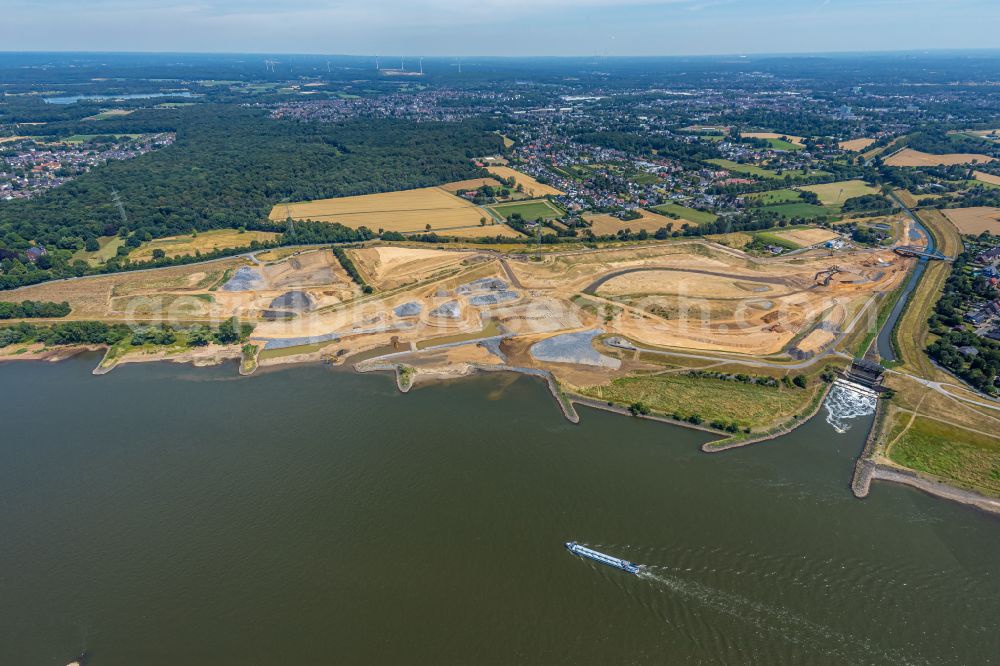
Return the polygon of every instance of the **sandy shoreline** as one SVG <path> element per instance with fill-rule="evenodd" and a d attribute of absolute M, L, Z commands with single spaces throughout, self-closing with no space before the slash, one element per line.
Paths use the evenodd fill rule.
<path fill-rule="evenodd" d="M 56 362 L 68 359 L 83 353 L 103 351 L 107 349 L 107 345 L 75 345 L 60 347 L 44 347 L 33 345 L 37 349 L 31 349 L 21 354 L 0 354 L 0 363 L 20 361 L 41 361 Z"/>
<path fill-rule="evenodd" d="M 449 380 L 480 373 L 511 372 L 543 379 L 565 418 L 576 425 L 581 419 L 574 406 L 579 405 L 617 414 L 683 427 L 715 435 L 724 440 L 726 435 L 704 425 L 697 425 L 656 415 L 634 415 L 625 407 L 563 391 L 552 373 L 543 369 L 518 367 L 504 363 L 490 364 L 472 361 L 460 362 L 445 368 L 412 368 L 408 383 L 404 383 L 400 368 L 403 364 L 381 357 L 351 363 L 350 357 L 332 358 L 318 351 L 313 353 L 285 357 L 260 366 L 267 369 L 312 363 L 323 363 L 333 367 L 346 366 L 359 373 L 384 372 L 393 374 L 398 390 L 406 394 L 415 384 Z M 855 496 L 861 500 L 869 495 L 872 481 L 878 480 L 904 484 L 940 498 L 961 503 L 1000 516 L 1000 500 L 963 489 L 875 459 L 874 450 L 882 413 L 882 401 L 879 401 L 873 423 L 864 447 L 858 458 L 850 485 Z M 223 346 L 211 345 L 205 348 L 176 353 L 133 354 L 124 356 L 105 367 L 102 360 L 93 370 L 94 375 L 106 374 L 119 365 L 152 362 L 188 363 L 196 367 L 212 366 L 241 359 L 242 351 L 238 345 Z M 700 447 L 704 453 L 717 453 L 775 439 L 790 433 L 817 416 L 830 389 L 827 385 L 812 406 L 808 414 L 769 433 L 720 445 L 708 442 Z M 0 355 L 0 363 L 7 361 L 35 361 L 58 362 L 89 352 L 108 351 L 107 345 L 73 345 L 53 348 L 36 347 L 21 354 Z"/>

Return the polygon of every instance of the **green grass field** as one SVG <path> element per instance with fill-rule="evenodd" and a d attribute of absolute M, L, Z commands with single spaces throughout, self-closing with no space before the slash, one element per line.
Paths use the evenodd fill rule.
<path fill-rule="evenodd" d="M 1000 440 L 934 420 L 918 417 L 889 452 L 890 459 L 909 468 L 942 477 L 952 482 L 996 496 L 1000 494 Z"/>
<path fill-rule="evenodd" d="M 799 201 L 801 197 L 800 192 L 787 188 L 785 189 L 774 190 L 765 192 L 753 193 L 745 195 L 747 199 L 759 201 L 765 206 Z"/>
<path fill-rule="evenodd" d="M 123 137 L 133 138 L 132 139 L 143 136 L 142 134 L 76 134 L 62 140 L 63 143 L 77 144 L 86 142 L 100 136 L 113 136 L 119 139 Z"/>
<path fill-rule="evenodd" d="M 94 266 L 103 264 L 116 255 L 118 248 L 124 244 L 124 239 L 117 236 L 98 237 L 99 250 L 91 252 L 84 250 L 79 250 L 73 254 L 72 261 L 80 260 Z"/>
<path fill-rule="evenodd" d="M 717 419 L 727 423 L 734 422 L 741 427 L 766 428 L 779 421 L 801 413 L 807 408 L 814 394 L 815 384 L 809 389 L 776 388 L 716 379 L 691 377 L 684 375 L 670 374 L 652 376 L 619 378 L 607 386 L 591 387 L 581 390 L 586 395 L 624 405 L 641 402 L 656 412 L 667 415 L 676 415 L 684 419 L 696 414 L 707 423 Z"/>
<path fill-rule="evenodd" d="M 89 120 L 96 121 L 114 118 L 120 118 L 127 115 L 129 115 L 134 112 L 130 110 L 115 109 L 111 109 L 86 118 L 83 120 Z"/>
<path fill-rule="evenodd" d="M 633 175 L 629 178 L 634 182 L 641 185 L 647 185 L 656 183 L 660 181 L 658 177 L 650 173 L 641 172 Z"/>
<path fill-rule="evenodd" d="M 718 216 L 710 212 L 702 211 L 676 204 L 671 203 L 654 207 L 649 210 L 669 216 L 673 215 L 690 221 L 700 225 L 713 222 L 718 219 Z"/>
<path fill-rule="evenodd" d="M 733 172 L 766 179 L 783 179 L 786 175 L 792 177 L 799 177 L 807 175 L 805 171 L 798 169 L 793 169 L 785 170 L 780 173 L 774 170 L 764 168 L 749 164 L 740 164 L 729 160 L 721 159 L 708 159 L 707 162 Z M 814 170 L 809 172 L 808 175 L 828 175 L 828 173 L 823 171 Z"/>
<path fill-rule="evenodd" d="M 775 150 L 794 151 L 804 150 L 804 146 L 780 139 L 781 138 L 768 138 L 764 141 L 767 141 L 771 149 Z"/>
<path fill-rule="evenodd" d="M 799 217 L 805 219 L 813 219 L 825 216 L 833 216 L 839 213 L 839 208 L 819 206 L 805 203 L 786 203 L 774 205 L 764 207 L 763 210 L 774 212 L 784 217 L 788 218 Z"/>
<path fill-rule="evenodd" d="M 729 171 L 770 179 L 779 177 L 776 172 L 749 164 L 742 164 L 724 159 L 709 159 L 708 162 Z"/>
<path fill-rule="evenodd" d="M 519 213 L 527 221 L 560 217 L 565 213 L 545 199 L 537 199 L 492 205 L 487 208 L 501 218 L 505 219 L 515 213 Z"/>

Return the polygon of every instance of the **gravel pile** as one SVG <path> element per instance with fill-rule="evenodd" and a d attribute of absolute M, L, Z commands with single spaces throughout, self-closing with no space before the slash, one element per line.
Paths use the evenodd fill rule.
<path fill-rule="evenodd" d="M 236 292 L 260 290 L 266 288 L 267 283 L 260 271 L 254 268 L 245 266 L 238 269 L 233 275 L 221 288 L 223 291 Z"/>
<path fill-rule="evenodd" d="M 494 278 L 482 278 L 459 286 L 455 291 L 459 294 L 469 294 L 478 291 L 502 291 L 508 289 L 508 284 L 502 280 Z"/>
<path fill-rule="evenodd" d="M 457 319 L 461 318 L 461 305 L 458 300 L 451 300 L 439 306 L 430 312 L 431 316 L 444 318 Z"/>
<path fill-rule="evenodd" d="M 399 317 L 411 317 L 419 315 L 423 311 L 423 306 L 419 302 L 413 301 L 401 305 L 395 308 L 394 311 L 395 315 Z"/>
<path fill-rule="evenodd" d="M 297 312 L 306 312 L 312 309 L 313 305 L 313 299 L 309 294 L 303 291 L 294 290 L 277 297 L 270 303 L 269 308 Z"/>
<path fill-rule="evenodd" d="M 469 303 L 474 306 L 480 306 L 491 305 L 518 299 L 518 292 L 502 290 L 492 293 L 476 296 L 469 299 Z"/>
<path fill-rule="evenodd" d="M 602 355 L 593 348 L 592 342 L 595 337 L 601 334 L 602 330 L 595 330 L 558 335 L 541 341 L 533 345 L 530 349 L 530 354 L 536 359 L 542 361 L 568 363 L 618 369 L 622 362 L 618 359 Z"/>

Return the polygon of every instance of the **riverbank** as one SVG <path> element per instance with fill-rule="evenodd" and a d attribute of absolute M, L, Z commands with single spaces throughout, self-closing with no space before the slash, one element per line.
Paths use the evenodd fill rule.
<path fill-rule="evenodd" d="M 882 449 L 886 440 L 893 431 L 894 421 L 890 409 L 880 400 L 877 406 L 874 420 L 861 452 L 857 459 L 851 485 L 852 492 L 859 500 L 870 496 L 872 481 L 877 480 L 907 485 L 939 498 L 956 502 L 982 510 L 995 515 L 1000 515 L 1000 499 L 981 494 L 972 490 L 961 488 L 942 480 L 899 465 L 886 458 Z"/>
<path fill-rule="evenodd" d="M 701 452 L 718 453 L 787 436 L 811 421 L 818 414 L 830 392 L 831 384 L 817 391 L 806 413 L 768 432 L 734 441 L 714 428 L 655 414 L 636 414 L 626 407 L 563 390 L 555 376 L 547 370 L 514 366 L 504 362 L 487 364 L 482 357 L 494 353 L 484 345 L 470 343 L 436 351 L 443 365 L 436 367 L 420 367 L 394 360 L 397 352 L 351 363 L 351 359 L 337 358 L 317 352 L 284 358 L 270 366 L 278 367 L 296 364 L 324 362 L 333 365 L 349 365 L 358 373 L 377 372 L 392 373 L 398 390 L 406 394 L 417 384 L 442 382 L 479 373 L 509 372 L 541 378 L 566 420 L 577 425 L 581 420 L 576 405 L 625 416 L 681 427 L 718 438 L 700 445 Z M 879 400 L 875 417 L 861 454 L 857 461 L 850 487 L 857 498 L 867 498 L 873 480 L 905 484 L 940 498 L 959 502 L 1000 516 L 1000 500 L 959 488 L 896 465 L 878 456 L 878 443 L 886 424 L 885 401 Z M 92 372 L 98 375 L 107 373 L 119 365 L 157 362 L 186 363 L 197 367 L 217 365 L 242 358 L 242 350 L 238 345 L 212 346 L 181 352 L 132 353 L 116 358 L 110 365 L 100 364 Z M 0 356 L 0 360 L 23 360 L 62 361 L 85 352 L 108 350 L 102 345 L 77 345 L 63 348 L 46 348 L 38 346 L 20 354 Z"/>
<path fill-rule="evenodd" d="M 104 345 L 86 345 L 86 344 L 49 347 L 36 343 L 13 349 L 6 353 L 0 353 L 0 362 L 27 361 L 38 361 L 59 362 L 76 356 L 83 353 L 103 351 L 108 348 Z"/>
<path fill-rule="evenodd" d="M 196 367 L 206 367 L 219 365 L 232 360 L 242 359 L 242 351 L 240 345 L 221 345 L 211 344 L 203 347 L 191 348 L 180 352 L 164 351 L 137 351 L 112 357 L 115 347 L 106 348 L 105 356 L 93 371 L 93 375 L 105 375 L 120 365 L 153 362 L 166 362 L 186 364 L 190 364 Z"/>

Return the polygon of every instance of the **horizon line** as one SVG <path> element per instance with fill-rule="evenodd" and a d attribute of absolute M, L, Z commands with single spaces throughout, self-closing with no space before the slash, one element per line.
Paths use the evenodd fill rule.
<path fill-rule="evenodd" d="M 423 55 L 416 51 L 411 55 L 387 53 L 343 53 L 256 51 L 205 51 L 159 50 L 142 51 L 122 50 L 33 49 L 27 50 L 0 50 L 0 55 L 42 55 L 46 54 L 63 55 L 177 55 L 202 56 L 270 56 L 355 58 L 400 57 L 445 59 L 468 58 L 483 58 L 503 60 L 536 59 L 552 60 L 590 58 L 598 58 L 608 60 L 643 59 L 711 58 L 783 57 L 869 55 L 929 55 L 950 53 L 959 54 L 971 54 L 976 53 L 1000 55 L 1000 47 L 947 47 L 931 48 L 923 47 L 910 49 L 888 49 L 829 51 L 757 51 L 723 52 L 708 54 L 662 54 L 656 55 L 587 53 L 555 55 L 465 54 Z"/>

